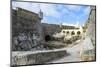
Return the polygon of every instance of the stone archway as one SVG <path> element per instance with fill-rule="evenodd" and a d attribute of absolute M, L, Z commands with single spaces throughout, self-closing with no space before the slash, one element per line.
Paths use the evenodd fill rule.
<path fill-rule="evenodd" d="M 46 35 L 45 37 L 45 41 L 50 41 L 51 40 L 51 36 L 50 35 Z"/>
<path fill-rule="evenodd" d="M 75 35 L 75 32 L 73 31 L 72 30 L 71 35 Z"/>
<path fill-rule="evenodd" d="M 82 33 L 79 31 L 77 31 L 77 35 L 80 35 Z"/>

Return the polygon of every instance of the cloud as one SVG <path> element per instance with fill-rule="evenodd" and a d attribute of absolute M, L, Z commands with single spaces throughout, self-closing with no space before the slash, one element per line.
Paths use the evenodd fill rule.
<path fill-rule="evenodd" d="M 34 3 L 26 2 L 17 2 L 13 1 L 12 4 L 12 8 L 16 9 L 14 8 L 19 7 L 33 12 L 38 13 L 39 11 L 38 4 L 36 3 L 32 4 Z"/>
<path fill-rule="evenodd" d="M 83 24 L 86 20 L 88 16 L 90 11 L 90 7 L 86 6 L 74 5 L 67 5 L 55 4 L 51 4 L 47 3 L 49 4 L 43 3 L 39 3 L 25 2 L 12 2 L 12 6 L 13 8 L 18 7 L 20 7 L 28 10 L 36 13 L 39 13 L 40 7 L 44 15 L 42 22 L 49 23 L 57 23 L 55 24 L 59 23 L 58 24 L 61 22 L 64 22 L 64 24 L 68 24 L 69 23 L 74 24 L 78 21 L 81 23 L 79 24 Z"/>
<path fill-rule="evenodd" d="M 88 6 L 83 8 L 82 8 L 80 12 L 80 14 L 78 14 L 78 18 L 81 19 L 79 18 L 85 19 L 83 18 L 88 18 L 90 13 L 90 7 Z"/>
<path fill-rule="evenodd" d="M 56 18 L 60 18 L 61 15 L 60 12 L 57 11 L 55 5 L 56 4 L 48 4 L 42 3 L 38 3 L 24 2 L 17 2 L 13 1 L 12 4 L 13 9 L 14 8 L 19 7 L 25 9 L 26 9 L 33 12 L 38 13 L 40 9 L 40 7 L 43 12 L 45 16 L 50 16 Z"/>
<path fill-rule="evenodd" d="M 84 9 L 84 14 L 86 14 L 86 15 L 90 13 L 90 7 L 89 6 Z"/>
<path fill-rule="evenodd" d="M 66 7 L 68 10 L 76 12 L 80 10 L 82 6 L 76 5 L 66 5 Z"/>
<path fill-rule="evenodd" d="M 61 15 L 60 12 L 57 11 L 56 9 L 57 9 L 55 4 L 41 4 L 41 8 L 45 16 L 50 16 L 56 18 L 60 18 Z"/>

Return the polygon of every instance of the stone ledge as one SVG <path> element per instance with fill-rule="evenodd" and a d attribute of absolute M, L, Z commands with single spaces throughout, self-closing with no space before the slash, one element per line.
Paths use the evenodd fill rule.
<path fill-rule="evenodd" d="M 30 51 L 26 52 L 19 53 L 15 52 L 11 54 L 14 56 L 12 56 L 12 65 L 23 65 L 36 64 L 41 64 L 54 60 L 61 58 L 67 55 L 67 53 L 65 49 L 54 49 L 56 50 L 51 50 L 41 51 L 37 52 L 39 51 L 33 52 L 32 51 L 28 52 Z M 12 54 L 16 54 L 17 55 L 14 55 Z"/>

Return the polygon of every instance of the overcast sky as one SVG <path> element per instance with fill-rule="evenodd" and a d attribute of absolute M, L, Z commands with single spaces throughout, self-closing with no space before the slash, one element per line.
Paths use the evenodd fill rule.
<path fill-rule="evenodd" d="M 12 4 L 12 8 L 16 9 L 14 8 L 19 7 L 20 7 L 36 13 L 38 13 L 40 9 L 42 10 L 43 14 L 43 18 L 42 22 L 52 24 L 61 24 L 59 23 L 66 24 L 72 24 L 73 25 L 79 23 L 79 25 L 84 25 L 84 24 L 87 20 L 89 16 L 90 10 L 90 6 L 86 6 L 76 5 L 71 5 L 59 4 L 55 4 L 43 3 L 39 3 L 25 2 L 17 2 L 13 1 Z"/>

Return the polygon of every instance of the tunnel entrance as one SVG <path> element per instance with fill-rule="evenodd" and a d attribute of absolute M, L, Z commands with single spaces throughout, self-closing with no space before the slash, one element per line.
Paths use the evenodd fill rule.
<path fill-rule="evenodd" d="M 51 36 L 50 35 L 46 35 L 45 37 L 45 41 L 50 41 L 51 40 Z"/>

